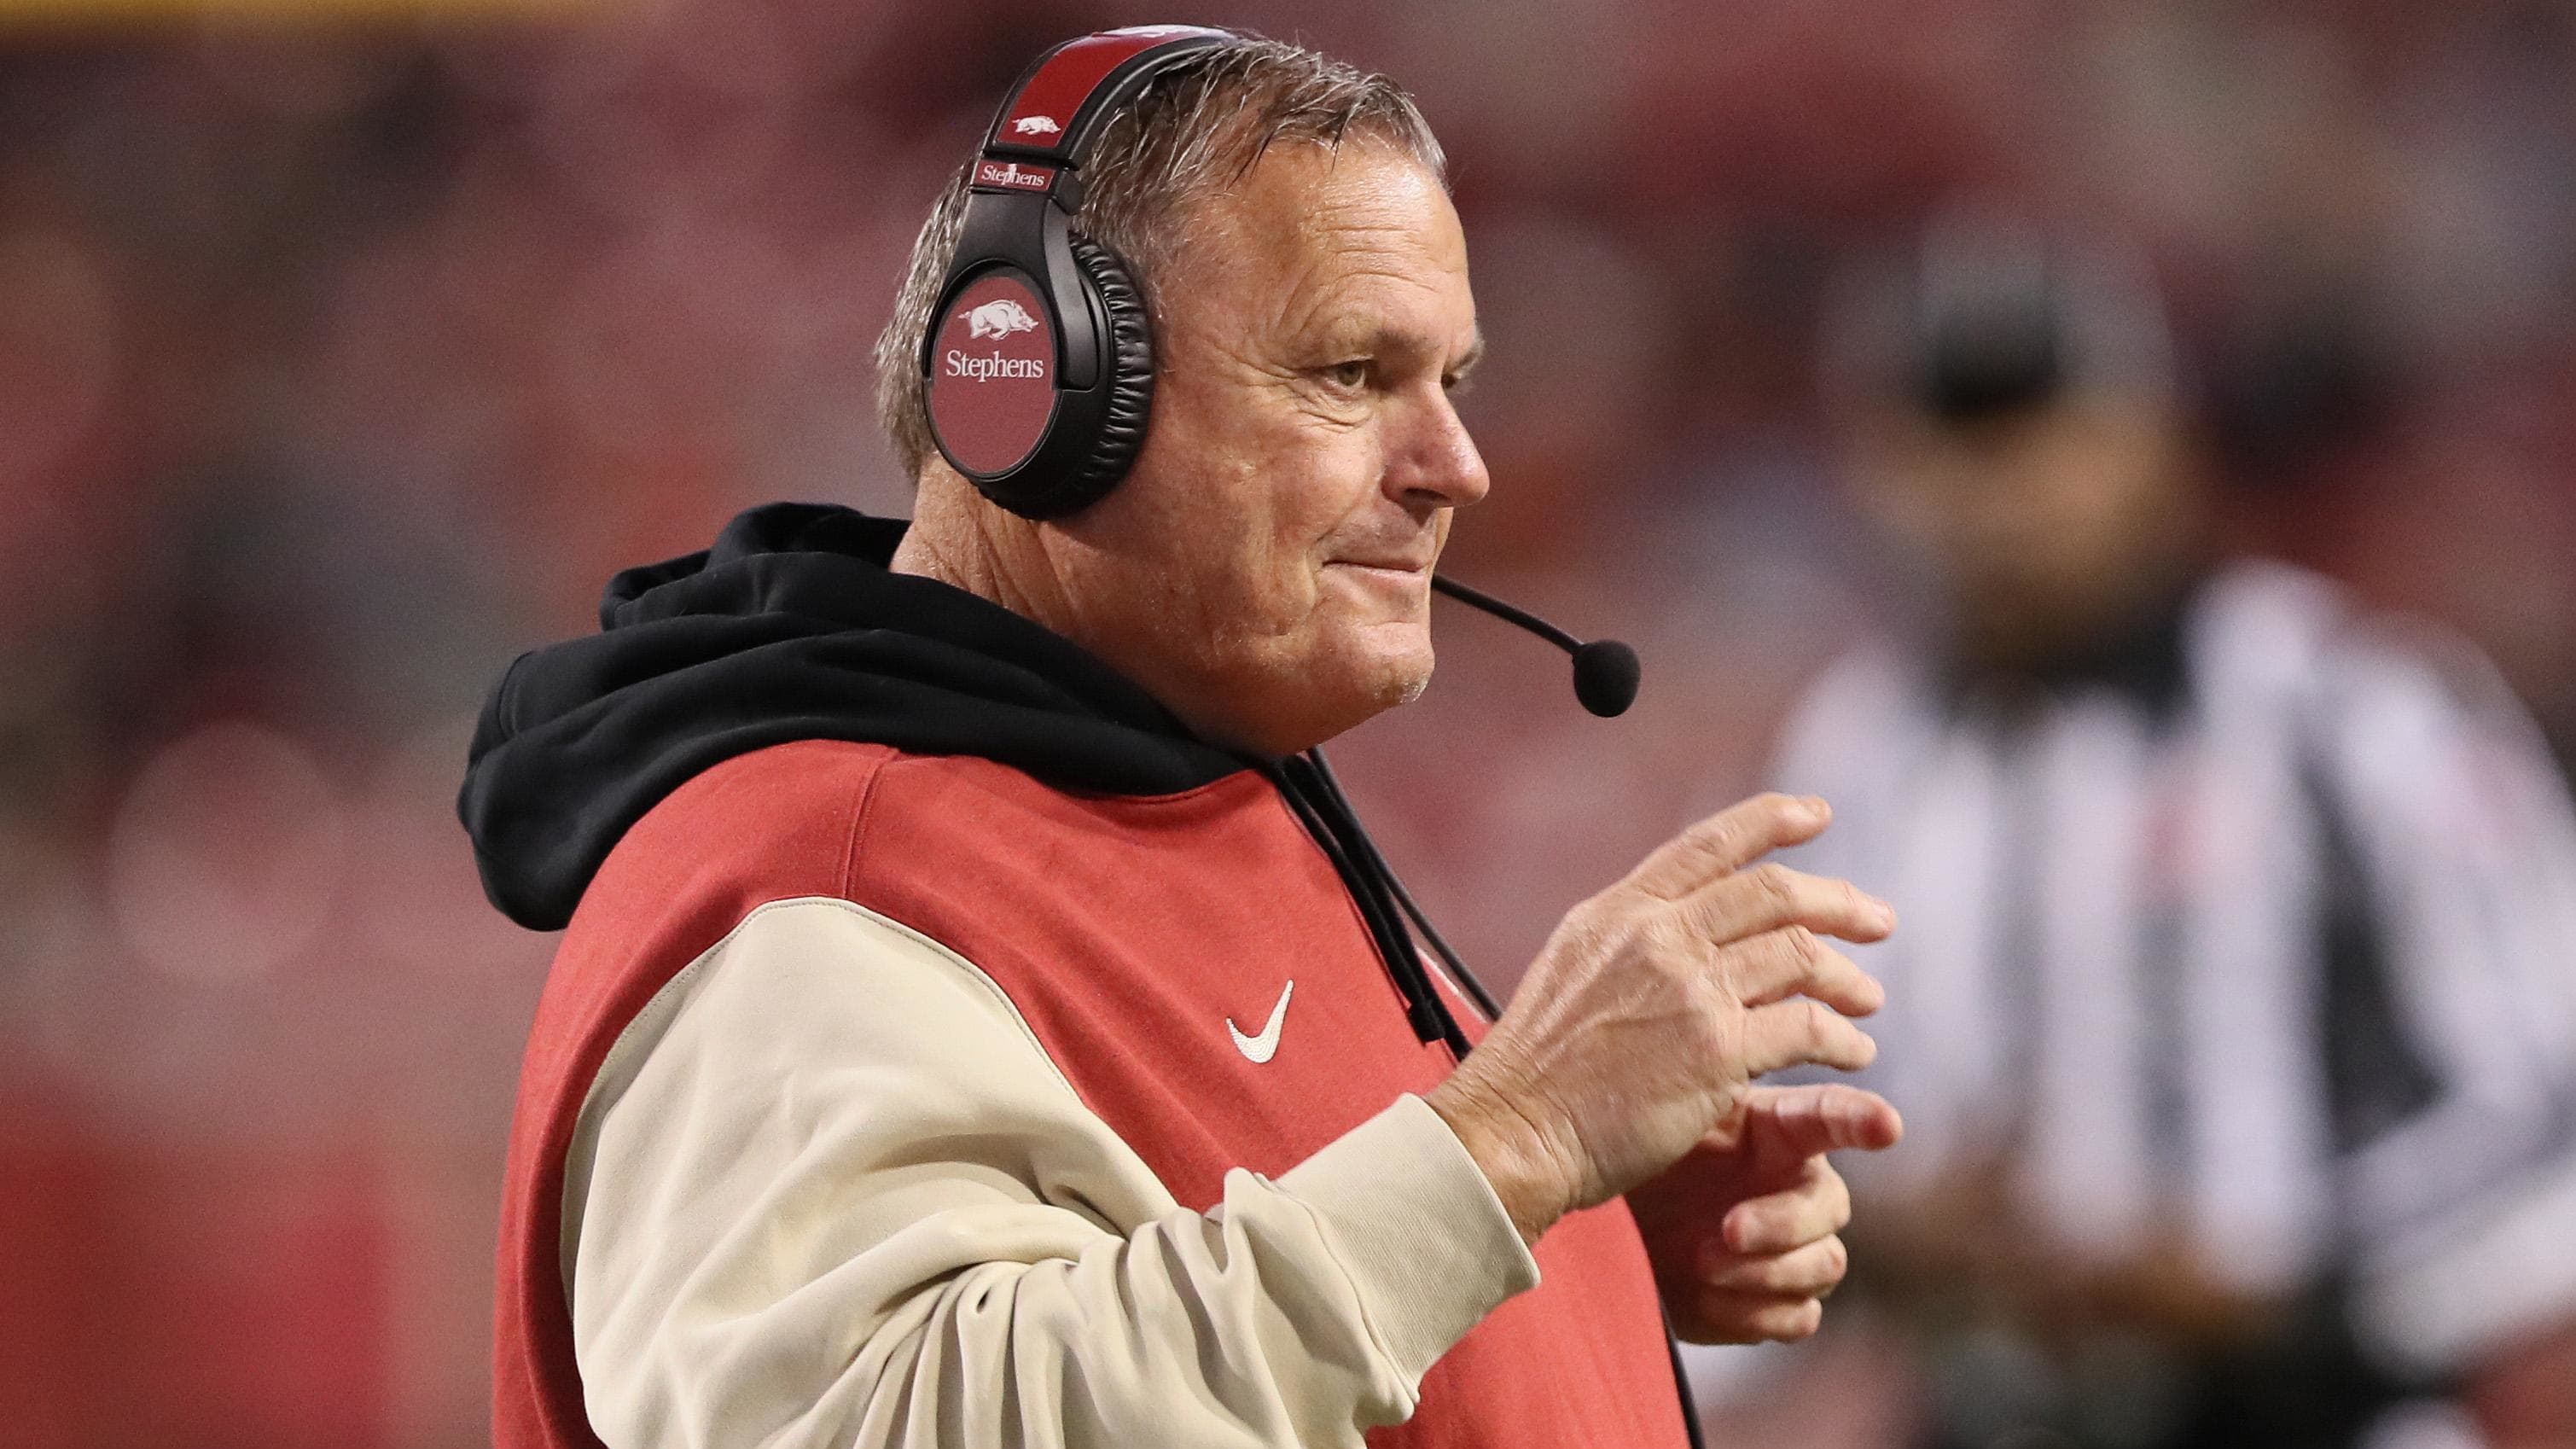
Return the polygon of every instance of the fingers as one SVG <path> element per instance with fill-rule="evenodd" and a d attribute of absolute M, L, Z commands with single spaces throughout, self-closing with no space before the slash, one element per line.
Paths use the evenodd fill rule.
<path fill-rule="evenodd" d="M 1696 1316 L 1682 1336 L 1689 1342 L 1707 1344 L 1748 1344 L 1766 1341 L 1798 1341 L 1814 1335 L 1821 1323 L 1823 1305 L 1818 1298 L 1740 1292 L 1722 1289 L 1704 1289 L 1698 1296 Z"/>
<path fill-rule="evenodd" d="M 1851 1215 L 1848 1190 L 1822 1157 L 1813 1157 L 1795 1188 L 1738 1204 L 1720 1223 L 1720 1234 L 1699 1246 L 1689 1320 L 1693 1341 L 1741 1343 L 1800 1339 L 1813 1333 L 1821 1322 L 1822 1300 L 1840 1284 L 1849 1266 L 1848 1251 L 1837 1233 Z"/>
<path fill-rule="evenodd" d="M 1743 1020 L 1743 1050 L 1740 1068 L 1748 1078 L 1756 1078 L 1795 1065 L 1819 1065 L 1845 1071 L 1857 1071 L 1875 1060 L 1876 1042 L 1856 1025 L 1823 1002 L 1811 997 L 1795 997 L 1749 1010 Z"/>
<path fill-rule="evenodd" d="M 1839 1232 L 1850 1220 L 1851 1202 L 1847 1185 L 1823 1157 L 1810 1158 L 1797 1186 L 1736 1204 L 1721 1221 L 1719 1237 L 1703 1252 L 1703 1272 L 1716 1272 L 1724 1255 L 1755 1255 L 1784 1253 L 1802 1248 Z"/>
<path fill-rule="evenodd" d="M 1748 1097 L 1747 1110 L 1755 1119 L 1741 1136 L 1767 1135 L 1780 1157 L 1805 1158 L 1843 1150 L 1882 1150 L 1894 1145 L 1902 1137 L 1903 1123 L 1897 1108 L 1876 1093 L 1836 1082 L 1788 1087 L 1755 1087 Z"/>
<path fill-rule="evenodd" d="M 1822 799 L 1771 793 L 1740 802 L 1691 826 L 1649 855 L 1629 876 L 1625 884 L 1662 899 L 1679 899 L 1713 880 L 1729 875 L 1771 850 L 1804 843 L 1824 830 L 1831 812 Z"/>
<path fill-rule="evenodd" d="M 1794 995 L 1811 996 L 1848 1015 L 1869 1015 L 1884 1005 L 1885 993 L 1880 983 L 1802 924 L 1768 932 L 1734 944 L 1727 964 L 1735 997 L 1746 1005 L 1759 1006 Z"/>
<path fill-rule="evenodd" d="M 1687 903 L 1687 918 L 1692 930 L 1707 940 L 1723 944 L 1741 941 L 1761 933 L 1796 927 L 1858 943 L 1884 939 L 1896 926 L 1892 907 L 1843 880 L 1815 876 L 1772 862 L 1718 878 L 1694 892 Z"/>
<path fill-rule="evenodd" d="M 1705 1274 L 1703 1288 L 1753 1295 L 1776 1295 L 1794 1298 L 1820 1298 L 1832 1292 L 1842 1280 L 1849 1266 L 1848 1251 L 1838 1236 L 1831 1235 L 1785 1252 L 1755 1255 L 1718 1255 L 1718 1265 Z"/>

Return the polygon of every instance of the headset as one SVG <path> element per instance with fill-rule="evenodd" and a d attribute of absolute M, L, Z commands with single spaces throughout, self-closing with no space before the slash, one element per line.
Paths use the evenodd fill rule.
<path fill-rule="evenodd" d="M 958 243 L 918 354 L 931 433 L 944 459 L 996 505 L 1030 519 L 1062 518 L 1098 501 L 1125 476 L 1145 440 L 1154 379 L 1154 348 L 1144 298 L 1122 257 L 1069 228 L 1085 197 L 1079 171 L 1107 120 L 1156 78 L 1204 50 L 1246 40 L 1235 31 L 1163 24 L 1110 30 L 1067 41 L 1041 55 L 1017 82 L 988 130 L 972 171 Z M 1605 718 L 1625 712 L 1637 693 L 1640 669 L 1634 650 L 1616 640 L 1583 641 L 1525 611 L 1437 574 L 1434 589 L 1546 639 L 1570 653 L 1576 695 L 1586 709 Z"/>
<path fill-rule="evenodd" d="M 919 354 L 930 430 L 944 459 L 994 503 L 1026 518 L 1045 519 L 1070 515 L 1107 494 L 1128 471 L 1145 438 L 1153 388 L 1154 348 L 1144 299 L 1125 261 L 1111 249 L 1069 230 L 1084 198 L 1080 169 L 1107 120 L 1155 79 L 1199 52 L 1244 38 L 1221 29 L 1169 25 L 1122 28 L 1078 38 L 1047 51 L 1022 75 L 992 123 L 972 171 L 959 239 Z"/>

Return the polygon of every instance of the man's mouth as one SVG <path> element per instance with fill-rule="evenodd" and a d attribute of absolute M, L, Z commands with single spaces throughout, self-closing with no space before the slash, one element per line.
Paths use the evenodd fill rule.
<path fill-rule="evenodd" d="M 1348 557 L 1329 559 L 1326 564 L 1391 573 L 1427 574 L 1433 566 L 1433 558 L 1424 554 L 1389 554 L 1380 556 Z"/>
<path fill-rule="evenodd" d="M 1349 582 L 1342 587 L 1369 601 L 1369 609 L 1386 611 L 1392 616 L 1412 617 L 1429 605 L 1431 562 L 1417 557 L 1390 555 L 1333 559 L 1326 563 L 1326 575 L 1337 575 Z"/>

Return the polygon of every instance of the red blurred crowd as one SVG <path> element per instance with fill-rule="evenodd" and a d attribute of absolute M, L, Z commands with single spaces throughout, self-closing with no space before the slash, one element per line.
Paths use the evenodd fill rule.
<path fill-rule="evenodd" d="M 1641 704 L 1617 723 L 1581 715 L 1551 654 L 1479 617 L 1446 621 L 1439 683 L 1340 751 L 1358 803 L 1457 946 L 1505 989 L 1556 917 L 1690 818 L 1756 785 L 1782 703 L 1870 607 L 1816 392 L 1817 331 L 1839 273 L 1959 197 L 1998 199 L 2120 238 L 2154 259 L 2202 422 L 2232 471 L 2236 535 L 2464 629 L 2497 659 L 2562 749 L 2576 747 L 2576 21 L 2564 3 L 1796 0 L 1230 4 L 1184 13 L 1108 4 L 603 3 L 530 15 L 190 18 L 0 31 L 0 1234 L 0 1414 L 25 1449 L 136 1444 L 414 1449 L 482 1442 L 492 1218 L 516 1058 L 549 950 L 484 906 L 451 804 L 474 707 L 515 650 L 583 629 L 612 570 L 702 546 L 736 508 L 777 496 L 908 507 L 874 423 L 869 354 L 915 228 L 1015 72 L 1046 43 L 1097 26 L 1167 18 L 1242 25 L 1312 44 L 1405 81 L 1449 148 L 1491 357 L 1463 405 L 1497 486 L 1456 531 L 1454 571 L 1645 657 Z"/>

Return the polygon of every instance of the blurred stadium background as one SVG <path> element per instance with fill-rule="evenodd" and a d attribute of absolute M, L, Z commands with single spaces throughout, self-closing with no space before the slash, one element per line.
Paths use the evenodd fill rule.
<path fill-rule="evenodd" d="M 521 1040 L 550 948 L 485 907 L 451 806 L 473 708 L 514 650 L 584 629 L 612 569 L 701 546 L 738 506 L 786 495 L 901 513 L 908 499 L 872 424 L 868 354 L 920 214 L 1023 62 L 1064 35 L 1153 18 L 1245 25 L 1313 44 L 1404 80 L 1451 149 L 1492 358 L 1466 405 L 1498 487 L 1457 531 L 1457 572 L 1645 654 L 1641 705 L 1614 725 L 1578 713 L 1547 654 L 1480 617 L 1448 617 L 1439 684 L 1340 752 L 1361 804 L 1462 950 L 1507 985 L 1558 914 L 1689 818 L 1753 785 L 1787 696 L 1868 610 L 1872 558 L 1837 499 L 1815 388 L 1816 327 L 1837 271 L 1960 195 L 1999 197 L 2132 240 L 2156 263 L 2204 421 L 2231 469 L 2234 533 L 2468 632 L 2496 658 L 2566 755 L 2576 723 L 2576 5 L 2490 1 L 1464 0 L 1200 5 L 564 0 L 0 0 L 0 1426 L 10 1445 L 455 1449 L 484 1442 L 489 1258 L 503 1136 Z"/>

